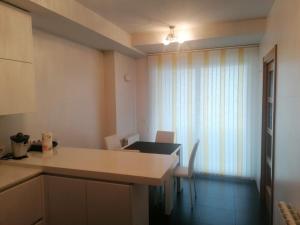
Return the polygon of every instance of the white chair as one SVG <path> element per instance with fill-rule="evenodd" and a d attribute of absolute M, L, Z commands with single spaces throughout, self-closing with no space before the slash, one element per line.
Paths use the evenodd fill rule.
<path fill-rule="evenodd" d="M 104 138 L 105 141 L 106 149 L 111 150 L 123 151 L 128 152 L 141 152 L 138 150 L 131 150 L 123 149 L 124 147 L 122 148 L 120 139 L 119 138 L 117 135 L 110 135 L 112 136 L 108 136 Z"/>
<path fill-rule="evenodd" d="M 120 139 L 119 138 L 117 135 L 110 135 L 112 136 L 108 136 L 104 138 L 105 142 L 106 149 L 111 150 L 115 150 L 120 149 L 122 148 Z"/>
<path fill-rule="evenodd" d="M 174 141 L 175 133 L 170 131 L 157 131 L 156 136 L 156 142 L 159 143 L 174 143 Z"/>
<path fill-rule="evenodd" d="M 130 135 L 124 138 L 124 142 L 125 146 L 122 147 L 125 148 L 134 143 L 140 141 L 140 135 L 137 133 Z"/>
<path fill-rule="evenodd" d="M 193 210 L 193 190 L 192 186 L 194 186 L 194 196 L 196 200 L 196 189 L 195 180 L 193 175 L 194 171 L 194 163 L 198 147 L 199 143 L 199 139 L 194 145 L 190 156 L 189 161 L 188 167 L 179 167 L 181 166 L 176 167 L 173 173 L 173 176 L 179 178 L 187 178 L 189 179 L 190 195 L 191 207 Z"/>

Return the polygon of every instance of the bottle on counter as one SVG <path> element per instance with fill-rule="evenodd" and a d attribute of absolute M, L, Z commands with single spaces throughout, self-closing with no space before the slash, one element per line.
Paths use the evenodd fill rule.
<path fill-rule="evenodd" d="M 53 141 L 52 143 L 53 136 L 51 132 L 44 132 L 46 133 L 42 133 L 42 148 L 43 154 L 48 155 L 52 155 L 53 153 Z"/>

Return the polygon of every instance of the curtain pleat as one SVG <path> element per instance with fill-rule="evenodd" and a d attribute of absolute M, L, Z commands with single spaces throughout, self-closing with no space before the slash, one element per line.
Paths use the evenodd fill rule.
<path fill-rule="evenodd" d="M 256 153 L 259 146 L 258 141 L 259 126 L 257 109 L 260 102 L 257 95 L 258 81 L 258 47 L 227 49 L 157 55 L 148 56 L 151 103 L 150 122 L 150 133 L 153 139 L 157 130 L 170 130 L 175 132 L 176 142 L 183 144 L 183 165 L 187 166 L 191 150 L 196 140 L 201 139 L 195 162 L 195 168 L 198 172 L 247 177 L 254 177 L 256 170 Z"/>

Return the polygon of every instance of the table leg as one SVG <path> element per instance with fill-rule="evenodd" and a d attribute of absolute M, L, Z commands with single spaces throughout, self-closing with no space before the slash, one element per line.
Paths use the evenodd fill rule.
<path fill-rule="evenodd" d="M 176 190 L 177 188 L 177 193 L 180 193 L 182 191 L 182 187 L 181 178 L 179 177 L 177 177 L 176 182 L 177 185 Z M 182 148 L 181 146 L 179 152 L 178 150 L 179 162 L 179 166 L 183 165 L 182 164 Z"/>
<path fill-rule="evenodd" d="M 170 215 L 173 209 L 173 195 L 174 191 L 173 178 L 172 176 L 168 176 L 170 177 L 165 181 L 164 185 L 165 193 L 165 213 L 166 215 Z"/>
<path fill-rule="evenodd" d="M 181 178 L 179 177 L 176 178 L 176 182 L 177 188 L 176 186 L 177 192 L 178 193 L 180 193 L 182 191 Z"/>

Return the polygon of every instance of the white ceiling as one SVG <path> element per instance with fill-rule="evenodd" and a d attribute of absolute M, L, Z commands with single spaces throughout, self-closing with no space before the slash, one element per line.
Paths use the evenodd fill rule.
<path fill-rule="evenodd" d="M 176 43 L 171 44 L 167 46 L 154 44 L 155 45 L 149 45 L 139 46 L 138 48 L 142 51 L 148 53 L 170 52 L 183 51 L 188 51 L 198 49 L 206 49 L 224 47 L 238 46 L 249 45 L 257 45 L 257 43 L 261 40 L 262 36 L 258 34 L 257 34 L 252 35 L 236 36 L 232 37 L 212 38 L 203 40 L 199 40 L 186 42 L 180 45 Z"/>
<path fill-rule="evenodd" d="M 166 30 L 169 24 L 174 25 L 178 28 L 187 28 L 199 26 L 204 23 L 208 23 L 229 21 L 249 19 L 266 17 L 273 4 L 274 0 L 76 0 L 117 25 L 130 33 L 150 31 L 159 31 Z"/>

